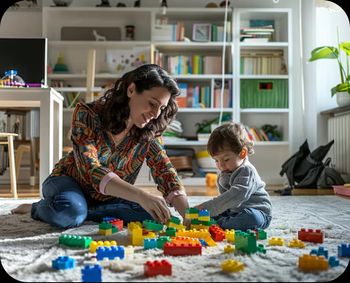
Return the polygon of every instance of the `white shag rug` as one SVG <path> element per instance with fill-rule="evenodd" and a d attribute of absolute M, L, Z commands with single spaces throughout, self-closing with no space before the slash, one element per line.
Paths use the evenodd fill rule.
<path fill-rule="evenodd" d="M 317 248 L 322 245 L 327 248 L 330 256 L 337 255 L 337 245 L 341 243 L 350 243 L 350 200 L 336 196 L 272 196 L 273 212 L 273 219 L 270 226 L 266 231 L 268 236 L 267 240 L 259 240 L 266 248 L 266 254 L 238 255 L 224 253 L 223 250 L 227 243 L 222 241 L 215 247 L 204 248 L 201 256 L 166 257 L 160 249 L 145 250 L 141 247 L 135 247 L 134 255 L 122 261 L 132 269 L 118 272 L 103 268 L 102 275 L 102 281 L 156 281 L 160 282 L 169 281 L 186 282 L 195 281 L 199 282 L 208 281 L 216 282 L 229 281 L 272 281 L 276 282 L 287 281 L 329 281 L 337 278 L 344 272 L 349 262 L 349 258 L 340 258 L 340 266 L 331 268 L 327 271 L 312 273 L 304 273 L 298 269 L 297 265 L 299 256 L 305 253 L 309 254 L 312 248 Z M 119 245 L 128 245 L 129 241 L 126 229 L 113 235 L 105 237 L 97 234 L 98 224 L 91 222 L 86 222 L 83 226 L 67 230 L 55 229 L 44 223 L 33 220 L 28 215 L 9 215 L 11 209 L 21 203 L 34 201 L 30 200 L 15 201 L 0 199 L 0 255 L 2 264 L 7 273 L 17 280 L 31 282 L 37 281 L 46 282 L 81 281 L 81 270 L 84 265 L 86 250 L 58 246 L 58 238 L 63 233 L 90 236 L 94 239 L 101 240 L 116 240 Z M 320 229 L 325 232 L 325 239 L 323 244 L 306 243 L 306 247 L 302 249 L 289 248 L 288 246 L 269 246 L 267 241 L 271 237 L 282 237 L 286 244 L 297 235 L 299 228 Z M 172 276 L 160 276 L 148 278 L 143 275 L 143 264 L 148 260 L 162 259 L 167 258 L 172 263 Z M 57 271 L 51 268 L 51 261 L 61 255 L 68 255 L 76 259 L 77 265 L 74 269 Z M 244 263 L 245 267 L 242 272 L 226 274 L 221 271 L 221 264 L 224 260 L 232 258 Z M 190 197 L 190 205 L 192 206 L 207 199 L 207 197 Z"/>

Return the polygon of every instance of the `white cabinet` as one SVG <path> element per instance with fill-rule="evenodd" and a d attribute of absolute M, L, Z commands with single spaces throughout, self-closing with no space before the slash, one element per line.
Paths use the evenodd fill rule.
<path fill-rule="evenodd" d="M 96 49 L 94 90 L 97 95 L 114 82 L 123 73 L 135 67 L 141 62 L 156 63 L 164 67 L 177 81 L 187 96 L 179 100 L 180 107 L 176 118 L 182 123 L 184 140 L 166 139 L 166 146 L 177 148 L 193 148 L 196 152 L 206 149 L 206 141 L 197 139 L 197 124 L 217 118 L 222 114 L 229 115 L 230 119 L 258 129 L 267 124 L 275 125 L 281 136 L 280 141 L 256 141 L 256 153 L 251 158 L 267 183 L 277 183 L 282 181 L 278 174 L 281 164 L 290 156 L 291 117 L 292 69 L 292 50 L 290 46 L 292 39 L 291 11 L 287 8 L 238 8 L 233 9 L 229 8 L 225 14 L 225 8 L 167 8 L 165 16 L 160 8 L 122 8 L 69 7 L 65 8 L 51 7 L 43 7 L 43 35 L 49 39 L 49 62 L 53 68 L 61 54 L 70 71 L 64 73 L 54 72 L 48 75 L 50 81 L 57 84 L 61 83 L 62 87 L 55 86 L 71 103 L 76 95 L 69 92 L 79 93 L 79 98 L 84 99 L 86 90 L 87 58 L 89 49 Z M 104 28 L 109 27 L 120 28 L 120 40 L 95 41 L 81 40 L 62 40 L 62 27 L 87 27 Z M 273 32 L 269 41 L 264 39 L 240 41 L 242 27 L 248 35 L 251 24 L 273 23 Z M 64 120 L 65 132 L 68 131 L 72 110 L 66 110 Z M 130 25 L 134 26 L 134 40 L 127 40 L 126 29 Z M 197 180 L 192 179 L 194 184 L 204 184 L 204 177 Z M 265 37 L 253 31 L 247 37 Z M 251 91 L 253 82 L 258 88 L 257 94 Z M 223 82 L 225 89 L 222 98 L 220 86 Z M 67 146 L 70 139 L 64 138 L 64 142 Z M 268 98 L 261 100 L 261 92 Z M 82 34 L 76 33 L 76 39 L 81 38 Z M 273 99 L 268 97 L 267 93 L 271 93 Z M 224 36 L 225 21 L 227 32 Z"/>

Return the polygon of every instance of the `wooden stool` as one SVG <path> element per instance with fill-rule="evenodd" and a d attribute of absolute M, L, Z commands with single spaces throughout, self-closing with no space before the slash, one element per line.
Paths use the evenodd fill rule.
<path fill-rule="evenodd" d="M 14 136 L 18 136 L 18 134 L 12 133 L 0 133 L 0 138 L 2 137 L 6 137 L 8 141 L 0 141 L 0 144 L 7 145 L 8 145 L 9 161 L 10 174 L 11 194 L 12 192 L 14 198 L 16 199 L 18 198 L 17 191 L 16 173 L 15 164 L 14 148 L 14 144 L 13 140 Z"/>

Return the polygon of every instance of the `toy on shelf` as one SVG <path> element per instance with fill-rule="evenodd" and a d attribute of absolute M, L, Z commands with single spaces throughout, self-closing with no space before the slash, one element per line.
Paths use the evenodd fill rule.
<path fill-rule="evenodd" d="M 216 184 L 218 175 L 214 173 L 207 173 L 206 176 L 206 186 L 210 188 L 216 188 Z"/>
<path fill-rule="evenodd" d="M 5 71 L 5 75 L 1 78 L 0 83 L 0 87 L 25 87 L 26 85 L 23 79 L 18 75 L 17 70 L 7 70 L 9 71 Z"/>

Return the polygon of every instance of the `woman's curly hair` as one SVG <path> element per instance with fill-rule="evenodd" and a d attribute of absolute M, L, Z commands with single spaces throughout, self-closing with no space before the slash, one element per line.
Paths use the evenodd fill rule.
<path fill-rule="evenodd" d="M 104 129 L 116 134 L 120 133 L 126 128 L 128 119 L 130 114 L 129 102 L 129 98 L 127 94 L 127 89 L 131 83 L 135 83 L 137 95 L 142 95 L 143 91 L 151 89 L 155 87 L 163 87 L 167 89 L 171 96 L 167 106 L 161 112 L 157 119 L 152 120 L 143 128 L 132 127 L 130 131 L 131 136 L 141 142 L 146 142 L 161 135 L 166 128 L 175 117 L 178 110 L 178 107 L 176 101 L 176 96 L 180 95 L 180 90 L 175 80 L 170 77 L 166 71 L 156 64 L 146 64 L 124 74 L 121 78 L 117 80 L 114 87 L 106 91 L 105 93 L 98 101 L 102 106 L 101 119 Z"/>

